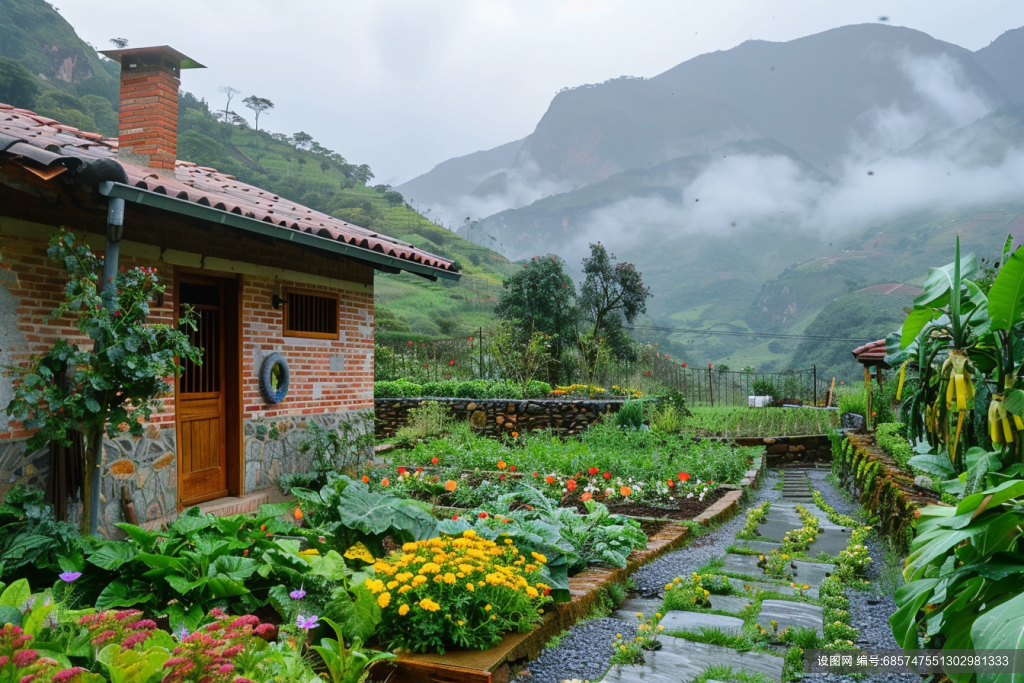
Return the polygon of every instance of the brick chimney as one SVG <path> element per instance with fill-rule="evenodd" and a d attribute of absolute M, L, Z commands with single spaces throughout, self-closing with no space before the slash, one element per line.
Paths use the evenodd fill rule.
<path fill-rule="evenodd" d="M 103 51 L 100 53 L 120 63 L 119 144 L 119 159 L 173 173 L 177 154 L 178 97 L 181 69 L 205 67 L 168 46 L 156 46 Z"/>

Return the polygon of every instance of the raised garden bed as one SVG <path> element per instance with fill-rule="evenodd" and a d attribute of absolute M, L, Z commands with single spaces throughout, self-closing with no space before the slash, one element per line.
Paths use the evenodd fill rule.
<path fill-rule="evenodd" d="M 451 650 L 444 655 L 430 654 L 403 654 L 391 662 L 377 666 L 372 671 L 373 680 L 382 681 L 390 679 L 413 683 L 505 683 L 510 680 L 513 664 L 519 661 L 534 658 L 552 636 L 570 627 L 588 614 L 599 599 L 602 591 L 612 584 L 622 582 L 643 565 L 685 544 L 690 534 L 690 528 L 683 524 L 669 522 L 663 524 L 649 539 L 646 549 L 632 552 L 625 569 L 593 568 L 569 578 L 571 601 L 551 606 L 542 623 L 530 632 L 506 635 L 500 645 L 484 651 L 467 651 Z M 740 501 L 745 493 L 745 488 L 734 488 L 725 492 L 693 520 L 706 525 L 726 521 L 738 511 Z M 759 460 L 746 480 L 751 488 L 756 487 L 762 464 Z"/>

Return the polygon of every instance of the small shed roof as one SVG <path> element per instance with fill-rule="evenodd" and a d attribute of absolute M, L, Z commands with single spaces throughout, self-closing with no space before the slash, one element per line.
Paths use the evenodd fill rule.
<path fill-rule="evenodd" d="M 855 360 L 863 365 L 870 367 L 881 367 L 887 369 L 890 367 L 885 361 L 886 355 L 886 339 L 880 339 L 861 346 L 852 351 Z"/>

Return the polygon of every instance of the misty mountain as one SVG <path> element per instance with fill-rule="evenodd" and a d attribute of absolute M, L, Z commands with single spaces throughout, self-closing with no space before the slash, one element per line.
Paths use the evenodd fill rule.
<path fill-rule="evenodd" d="M 435 166 L 432 170 L 394 188 L 416 203 L 422 195 L 429 205 L 450 205 L 463 196 L 471 194 L 481 182 L 493 175 L 504 172 L 513 162 L 523 143 L 522 139 L 488 150 L 480 151 L 445 161 Z"/>
<path fill-rule="evenodd" d="M 506 170 L 489 176 L 453 203 L 449 191 L 443 203 L 477 219 L 475 234 L 514 258 L 552 251 L 577 264 L 589 242 L 601 240 L 623 259 L 635 262 L 654 292 L 647 323 L 678 331 L 646 334 L 685 358 L 768 370 L 819 363 L 824 372 L 852 373 L 848 343 L 699 334 L 683 330 L 710 329 L 735 333 L 831 334 L 868 339 L 895 325 L 928 267 L 947 262 L 955 236 L 983 256 L 1009 232 L 1024 240 L 1024 109 L 1016 104 L 1015 57 L 1024 45 L 1024 31 L 1010 31 L 977 54 L 911 29 L 859 24 L 784 43 L 749 41 L 731 50 L 701 55 L 651 79 L 619 79 L 560 92 Z"/>
<path fill-rule="evenodd" d="M 975 60 L 993 79 L 1013 102 L 1024 104 L 1024 72 L 1021 68 L 1024 63 L 1024 27 L 1007 31 L 986 47 L 974 53 Z"/>

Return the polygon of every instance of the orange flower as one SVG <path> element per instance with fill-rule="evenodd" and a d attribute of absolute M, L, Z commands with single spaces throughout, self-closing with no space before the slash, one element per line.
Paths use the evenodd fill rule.
<path fill-rule="evenodd" d="M 365 475 L 361 478 L 361 479 L 364 484 L 370 483 L 369 482 L 369 477 Z"/>
<path fill-rule="evenodd" d="M 381 480 L 381 485 L 386 487 L 391 485 L 390 484 L 390 480 L 386 477 Z"/>
<path fill-rule="evenodd" d="M 457 487 L 457 482 L 454 480 L 447 480 L 445 484 L 445 490 L 449 492 L 455 491 Z"/>
<path fill-rule="evenodd" d="M 566 486 L 569 492 L 570 492 L 574 491 L 577 486 L 577 482 L 573 479 L 569 479 L 571 480 L 568 480 Z"/>
<path fill-rule="evenodd" d="M 626 497 L 630 496 L 632 492 L 631 488 L 627 486 L 622 486 L 619 490 L 620 496 Z"/>
<path fill-rule="evenodd" d="M 586 491 L 581 496 L 581 500 L 585 502 L 591 500 L 592 496 L 592 492 Z"/>
<path fill-rule="evenodd" d="M 304 516 L 300 506 L 295 508 L 293 515 L 294 515 L 294 519 L 299 520 L 303 519 Z"/>
<path fill-rule="evenodd" d="M 519 437 L 519 433 L 515 431 L 514 430 L 511 434 L 513 438 L 517 438 Z"/>
<path fill-rule="evenodd" d="M 504 460 L 499 460 L 496 465 L 497 469 L 501 470 L 505 470 L 507 468 L 507 464 Z"/>
<path fill-rule="evenodd" d="M 674 480 L 668 478 L 667 483 L 670 488 L 674 487 Z"/>
<path fill-rule="evenodd" d="M 548 475 L 545 479 L 546 483 L 550 485 L 555 483 L 555 477 Z"/>
<path fill-rule="evenodd" d="M 689 480 L 690 476 L 689 474 L 684 472 L 680 472 L 678 475 L 679 480 L 685 482 Z"/>

